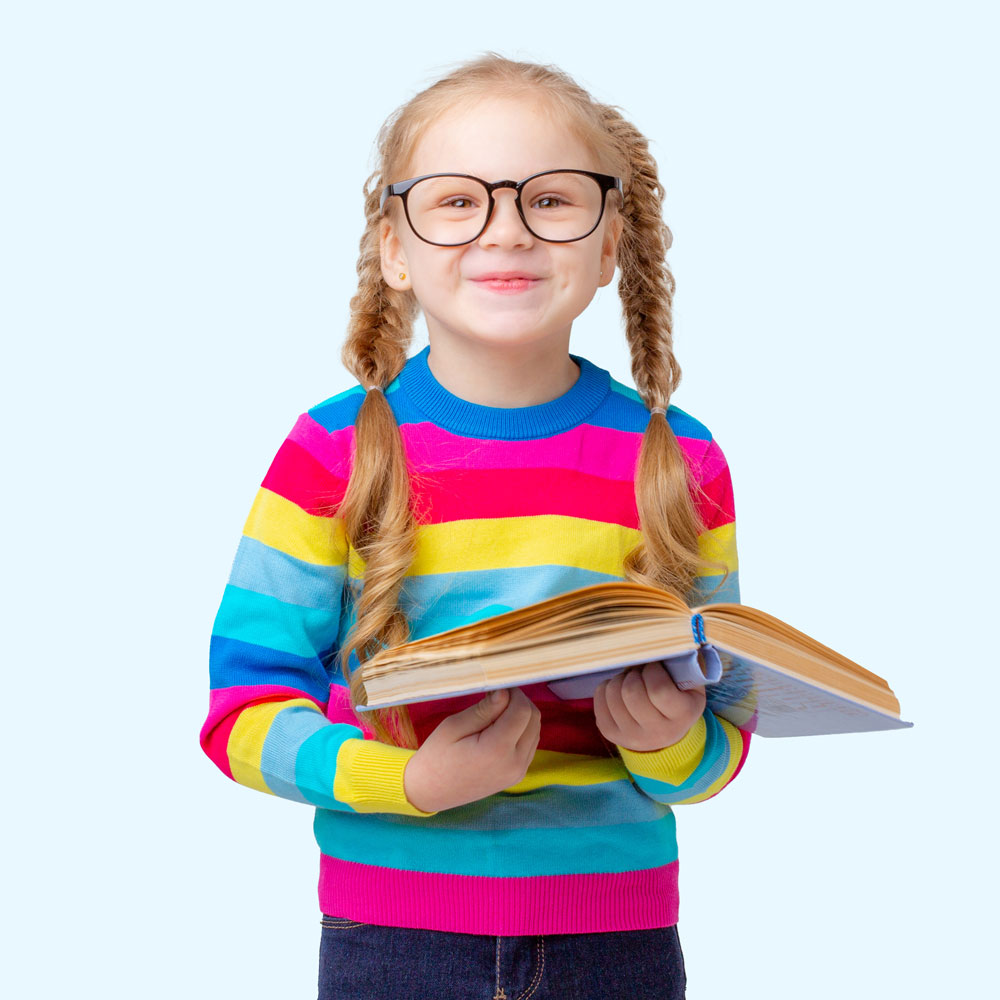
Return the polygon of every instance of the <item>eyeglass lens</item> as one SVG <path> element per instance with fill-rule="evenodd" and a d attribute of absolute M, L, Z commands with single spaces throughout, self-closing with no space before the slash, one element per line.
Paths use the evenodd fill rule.
<path fill-rule="evenodd" d="M 433 243 L 459 244 L 475 239 L 483 229 L 489 208 L 488 192 L 484 185 L 474 179 L 447 175 L 422 179 L 409 190 L 407 206 L 411 226 L 420 237 Z M 533 178 L 522 188 L 521 201 L 528 228 L 535 236 L 544 240 L 567 241 L 582 238 L 594 228 L 601 214 L 602 204 L 602 189 L 596 180 L 583 174 L 556 172 Z"/>

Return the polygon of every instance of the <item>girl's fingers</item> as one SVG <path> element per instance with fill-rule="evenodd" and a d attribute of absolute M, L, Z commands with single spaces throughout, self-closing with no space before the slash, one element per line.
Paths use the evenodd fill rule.
<path fill-rule="evenodd" d="M 487 694 L 479 701 L 463 710 L 446 717 L 440 724 L 442 735 L 452 742 L 480 733 L 492 725 L 508 706 L 508 692 L 500 690 Z"/>
<path fill-rule="evenodd" d="M 658 663 L 649 665 L 643 670 L 643 681 L 650 702 L 657 712 L 667 718 L 677 718 L 690 713 L 694 704 L 700 704 L 699 713 L 704 706 L 705 696 L 704 687 L 681 690 L 677 688 L 665 667 Z"/>
<path fill-rule="evenodd" d="M 622 682 L 621 691 L 623 703 L 640 728 L 647 729 L 662 726 L 664 719 L 672 717 L 669 712 L 660 710 L 651 700 L 645 681 L 646 674 L 655 676 L 654 670 L 666 675 L 666 670 L 658 664 L 646 664 L 632 668 L 627 672 Z"/>
<path fill-rule="evenodd" d="M 609 681 L 603 681 L 596 689 L 593 700 L 595 719 L 598 729 L 606 738 L 616 742 L 619 735 L 616 725 L 607 708 L 606 691 Z"/>
<path fill-rule="evenodd" d="M 540 738 L 541 714 L 537 706 L 532 705 L 532 712 L 527 725 L 515 745 L 515 751 L 519 758 L 524 759 L 529 763 L 533 756 Z"/>
<path fill-rule="evenodd" d="M 637 721 L 632 714 L 623 699 L 622 690 L 626 675 L 622 673 L 611 678 L 605 685 L 605 699 L 608 711 L 614 724 L 621 730 L 628 730 L 638 726 Z"/>
<path fill-rule="evenodd" d="M 503 747 L 508 747 L 516 744 L 530 723 L 533 714 L 537 709 L 528 697 L 518 688 L 509 689 L 510 700 L 502 713 L 480 735 L 480 740 L 489 747 L 498 751 Z"/>

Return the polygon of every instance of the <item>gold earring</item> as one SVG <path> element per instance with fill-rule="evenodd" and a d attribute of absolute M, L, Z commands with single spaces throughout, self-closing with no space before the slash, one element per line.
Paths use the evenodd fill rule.
<path fill-rule="evenodd" d="M 399 279 L 401 280 L 405 280 L 406 276 L 406 272 L 400 272 L 399 275 Z"/>

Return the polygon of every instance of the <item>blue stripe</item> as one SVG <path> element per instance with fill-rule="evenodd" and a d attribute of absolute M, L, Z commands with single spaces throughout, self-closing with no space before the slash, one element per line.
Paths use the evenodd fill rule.
<path fill-rule="evenodd" d="M 635 824 L 535 829 L 451 830 L 428 826 L 426 818 L 396 816 L 397 822 L 386 823 L 380 814 L 349 814 L 319 808 L 314 823 L 315 838 L 324 854 L 357 863 L 415 871 L 495 877 L 509 876 L 515 871 L 520 877 L 601 872 L 628 872 L 666 865 L 677 859 L 675 821 L 671 811 L 637 831 Z M 622 800 L 638 793 L 623 783 Z"/>
<path fill-rule="evenodd" d="M 605 371 L 585 359 L 576 358 L 585 363 L 581 371 L 589 381 L 596 383 L 598 379 L 610 389 L 594 410 L 586 415 L 583 423 L 634 433 L 643 433 L 649 420 L 649 411 L 635 389 L 614 379 Z M 365 389 L 356 385 L 313 406 L 308 412 L 313 419 L 331 433 L 353 425 L 366 394 Z M 405 392 L 399 392 L 401 378 L 397 376 L 386 389 L 385 394 L 399 424 L 427 422 L 428 416 L 414 406 Z M 668 408 L 667 419 L 676 436 L 708 441 L 712 438 L 710 431 L 699 421 L 672 403 Z M 436 381 L 429 383 L 429 368 L 426 363 L 426 347 L 407 360 L 402 376 L 409 380 L 430 389 L 439 395 L 442 388 Z M 489 417 L 491 408 L 469 404 L 468 413 L 484 421 L 479 436 L 486 438 L 490 434 Z M 537 421 L 540 414 L 548 411 L 533 406 L 533 419 Z M 473 427 L 465 427 L 461 432 L 476 436 Z M 543 428 L 532 436 L 545 436 Z"/>
<path fill-rule="evenodd" d="M 213 690 L 228 687 L 266 685 L 285 686 L 301 692 L 323 704 L 327 702 L 329 691 L 329 678 L 319 658 L 297 657 L 271 649 L 219 636 L 213 635 L 210 640 L 209 660 L 210 670 L 210 685 Z"/>
<path fill-rule="evenodd" d="M 296 781 L 296 757 L 302 745 L 311 735 L 331 725 L 322 713 L 302 706 L 292 706 L 277 713 L 267 733 L 262 750 L 260 768 L 262 776 L 269 789 L 277 795 L 306 803 L 310 801 L 300 791 Z"/>
<path fill-rule="evenodd" d="M 401 605 L 413 628 L 412 638 L 416 639 L 488 617 L 594 583 L 617 580 L 622 577 L 574 567 L 547 565 L 466 571 L 405 577 L 400 596 Z M 345 611 L 345 627 L 349 627 L 349 620 L 359 592 L 358 580 L 350 577 L 348 584 L 352 593 L 351 608 Z"/>
<path fill-rule="evenodd" d="M 358 384 L 315 405 L 308 410 L 309 416 L 330 433 L 338 431 L 354 425 L 360 407 L 366 397 L 366 390 Z M 387 400 L 399 387 L 399 379 L 397 376 L 384 390 Z"/>
<path fill-rule="evenodd" d="M 286 604 L 321 610 L 339 609 L 343 584 L 347 572 L 346 565 L 325 566 L 303 561 L 248 536 L 243 536 L 239 544 L 228 583 L 235 587 L 273 597 Z"/>
<path fill-rule="evenodd" d="M 630 387 L 618 382 L 612 378 L 610 387 L 612 391 L 597 410 L 587 419 L 587 423 L 630 432 L 644 433 L 649 420 L 650 414 L 638 393 Z M 667 420 L 676 437 L 710 441 L 711 434 L 705 425 L 675 405 L 671 404 L 667 407 Z"/>
<path fill-rule="evenodd" d="M 336 641 L 340 615 L 339 601 L 334 607 L 323 610 L 301 607 L 283 602 L 273 597 L 227 584 L 213 627 L 213 634 L 277 650 L 300 657 L 308 657 Z"/>
<path fill-rule="evenodd" d="M 480 831 L 502 828 L 513 829 L 580 828 L 601 825 L 610 814 L 623 825 L 658 821 L 670 810 L 669 806 L 642 795 L 636 795 L 628 778 L 624 777 L 616 781 L 580 786 L 550 785 L 522 794 L 502 794 L 422 819 L 422 826 L 439 829 Z M 386 814 L 382 818 L 389 822 L 400 822 L 408 817 Z"/>
<path fill-rule="evenodd" d="M 492 440 L 536 440 L 556 434 L 588 421 L 589 416 L 608 394 L 609 373 L 581 357 L 569 355 L 579 366 L 580 372 L 575 382 L 565 393 L 547 402 L 521 407 L 495 407 L 478 404 L 453 394 L 438 382 L 429 367 L 430 348 L 426 347 L 407 362 L 399 376 L 402 392 L 386 395 L 399 424 L 429 420 L 453 433 Z"/>

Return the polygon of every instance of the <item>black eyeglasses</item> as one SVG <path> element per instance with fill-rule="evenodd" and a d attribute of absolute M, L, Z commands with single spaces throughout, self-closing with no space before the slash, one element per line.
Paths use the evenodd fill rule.
<path fill-rule="evenodd" d="M 492 183 L 468 174 L 433 173 L 386 185 L 381 192 L 380 215 L 384 210 L 388 197 L 401 197 L 407 222 L 415 235 L 423 241 L 436 246 L 458 246 L 474 242 L 486 230 L 495 208 L 494 191 L 509 187 L 516 192 L 515 204 L 524 226 L 533 236 L 546 242 L 567 243 L 583 239 L 596 229 L 602 217 L 608 190 L 616 190 L 624 204 L 621 178 L 583 170 L 563 169 L 540 172 L 520 181 L 502 180 Z"/>

